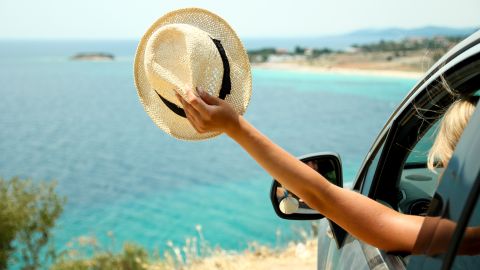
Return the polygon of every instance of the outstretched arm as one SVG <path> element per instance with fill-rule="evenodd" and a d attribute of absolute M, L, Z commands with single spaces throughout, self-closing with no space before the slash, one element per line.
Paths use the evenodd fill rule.
<path fill-rule="evenodd" d="M 249 153 L 268 173 L 285 187 L 303 199 L 307 204 L 320 212 L 359 239 L 384 250 L 411 252 L 423 221 L 423 217 L 401 214 L 356 192 L 335 186 L 318 173 L 271 141 L 256 129 L 241 116 L 235 113 L 228 103 L 210 95 L 203 91 L 198 91 L 198 96 L 189 90 L 185 101 L 179 96 L 189 120 L 198 132 L 216 131 L 224 132 Z"/>

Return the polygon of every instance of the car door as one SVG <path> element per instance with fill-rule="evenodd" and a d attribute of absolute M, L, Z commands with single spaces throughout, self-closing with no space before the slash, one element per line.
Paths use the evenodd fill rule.
<path fill-rule="evenodd" d="M 480 31 L 474 37 L 459 46 L 445 57 L 413 89 L 388 121 L 367 156 L 356 179 L 353 189 L 398 211 L 408 212 L 412 205 L 406 203 L 402 190 L 406 184 L 402 183 L 402 179 L 407 178 L 407 173 L 415 170 L 423 176 L 428 173 L 426 167 L 426 162 L 413 165 L 405 161 L 414 159 L 411 157 L 412 149 L 416 149 L 424 136 L 430 132 L 443 112 L 437 108 L 447 108 L 453 100 L 449 92 L 445 87 L 445 82 L 454 89 L 458 89 L 462 95 L 470 95 L 480 88 Z M 323 219 L 320 223 L 318 251 L 318 269 L 403 269 L 408 265 L 409 257 L 404 254 L 389 254 L 359 241 L 337 226 Z M 419 181 L 412 181 L 408 191 L 426 191 L 417 195 L 416 200 L 410 200 L 413 205 L 419 199 L 423 199 L 423 205 L 419 209 L 428 209 L 434 189 L 430 186 L 422 187 Z M 429 183 L 436 183 L 436 180 Z"/>
<path fill-rule="evenodd" d="M 405 263 L 400 259 L 394 255 L 386 254 L 385 252 L 358 240 L 331 221 L 327 219 L 321 219 L 319 227 L 318 250 L 318 269 L 405 269 Z M 371 159 L 366 161 L 365 169 L 359 174 L 362 179 L 362 185 L 353 190 L 355 190 L 367 196 L 369 195 L 369 187 L 372 185 L 374 177 L 379 167 L 379 163 L 385 146 L 388 130 L 384 130 L 385 132 L 378 142 L 371 155 Z"/>

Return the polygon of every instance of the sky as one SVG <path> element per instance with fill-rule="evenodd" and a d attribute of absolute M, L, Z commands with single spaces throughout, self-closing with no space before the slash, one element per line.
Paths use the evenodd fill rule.
<path fill-rule="evenodd" d="M 377 29 L 390 27 L 413 28 L 425 26 L 472 27 L 480 27 L 480 0 L 353 0 L 349 1 L 343 0 L 297 0 L 293 1 L 287 0 L 266 1 L 256 0 L 205 0 L 201 1 L 171 0 L 165 1 L 157 0 L 34 0 L 0 0 L 0 39 L 139 39 L 153 22 L 167 12 L 184 7 L 199 7 L 207 9 L 219 15 L 231 24 L 241 38 L 280 37 L 304 37 L 333 35 L 345 33 L 360 29 L 373 28 Z"/>

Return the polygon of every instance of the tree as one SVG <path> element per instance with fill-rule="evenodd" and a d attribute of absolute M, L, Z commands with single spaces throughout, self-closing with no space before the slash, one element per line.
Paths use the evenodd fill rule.
<path fill-rule="evenodd" d="M 296 47 L 295 45 L 294 54 L 298 55 L 302 55 L 304 54 L 306 49 L 297 45 Z"/>
<path fill-rule="evenodd" d="M 66 199 L 55 193 L 56 182 L 43 182 L 35 183 L 30 180 L 23 180 L 16 177 L 9 180 L 6 180 L 0 177 L 0 269 L 5 269 L 12 263 L 19 266 L 22 269 L 36 269 L 40 267 L 42 263 L 50 259 L 54 259 L 55 255 L 54 249 L 44 251 L 44 248 L 51 243 L 51 230 L 54 226 L 55 222 L 62 212 Z"/>

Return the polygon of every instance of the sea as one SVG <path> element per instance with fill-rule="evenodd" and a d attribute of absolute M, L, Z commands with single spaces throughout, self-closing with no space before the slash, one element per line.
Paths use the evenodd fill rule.
<path fill-rule="evenodd" d="M 96 238 L 99 245 L 113 245 L 118 250 L 125 242 L 135 242 L 150 251 L 168 249 L 169 245 L 184 246 L 187 238 L 197 237 L 199 229 L 210 246 L 233 250 L 243 250 L 252 242 L 275 247 L 299 238 L 299 228 L 309 228 L 310 222 L 282 220 L 275 215 L 268 197 L 272 179 L 240 146 L 224 135 L 206 141 L 188 142 L 174 139 L 157 128 L 146 114 L 139 100 L 133 81 L 133 61 L 136 45 L 135 41 L 84 41 L 80 40 L 58 41 L 4 41 L 0 42 L 0 177 L 7 178 L 17 176 L 35 181 L 57 181 L 57 192 L 68 200 L 53 232 L 57 250 L 67 250 L 81 237 Z M 350 186 L 371 145 L 390 115 L 414 85 L 416 80 L 395 77 L 314 73 L 253 68 L 253 93 L 245 118 L 277 144 L 296 156 L 323 151 L 337 152 L 341 156 L 345 183 Z M 72 61 L 69 57 L 80 52 L 107 52 L 115 55 L 115 61 L 101 62 Z"/>

